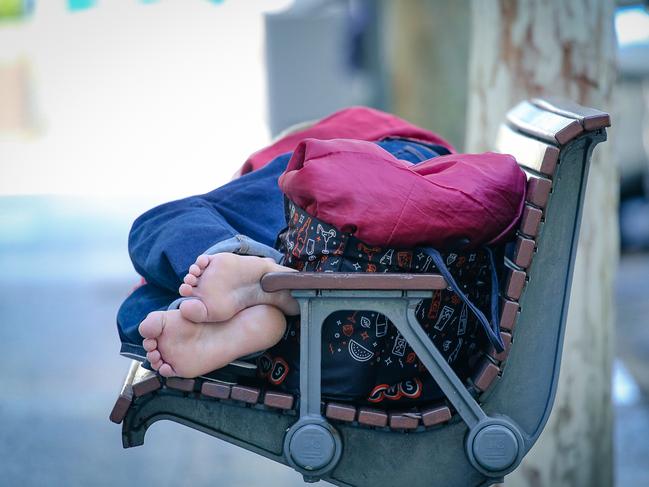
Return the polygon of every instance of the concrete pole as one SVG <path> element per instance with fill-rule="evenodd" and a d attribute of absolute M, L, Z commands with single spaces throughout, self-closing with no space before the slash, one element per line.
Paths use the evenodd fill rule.
<path fill-rule="evenodd" d="M 419 125 L 433 130 L 450 140 L 459 150 L 464 146 L 468 81 L 468 61 L 470 42 L 470 0 L 400 0 L 383 2 L 386 40 L 383 44 L 390 67 L 390 110 Z"/>
<path fill-rule="evenodd" d="M 618 180 L 609 142 L 595 150 L 589 178 L 571 297 L 558 391 L 552 414 L 543 434 L 519 469 L 506 478 L 506 486 L 540 487 L 544 486 L 581 487 L 611 486 L 613 482 L 611 372 L 613 353 L 613 280 L 618 258 L 618 233 L 617 228 Z M 484 151 L 492 148 L 497 128 L 509 108 L 522 99 L 546 94 L 563 96 L 585 105 L 608 110 L 614 81 L 615 44 L 613 26 L 614 1 L 610 0 L 548 0 L 541 2 L 518 0 L 480 0 L 472 3 L 472 38 L 470 62 L 467 143 L 467 151 Z"/>

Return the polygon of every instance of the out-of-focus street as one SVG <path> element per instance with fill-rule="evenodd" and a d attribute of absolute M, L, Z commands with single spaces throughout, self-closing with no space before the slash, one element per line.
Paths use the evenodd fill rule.
<path fill-rule="evenodd" d="M 303 485 L 301 476 L 287 468 L 198 432 L 169 422 L 162 422 L 152 427 L 143 447 L 125 450 L 121 446 L 121 427 L 107 420 L 130 361 L 118 355 L 119 342 L 115 325 L 115 313 L 121 301 L 137 281 L 126 252 L 126 238 L 131 218 L 109 212 L 91 217 L 85 211 L 69 214 L 70 208 L 82 202 L 42 198 L 0 199 L 0 216 L 14 215 L 14 241 L 0 240 L 0 429 L 0 486 L 111 486 L 115 485 L 200 486 L 255 486 L 263 479 L 265 486 Z"/>

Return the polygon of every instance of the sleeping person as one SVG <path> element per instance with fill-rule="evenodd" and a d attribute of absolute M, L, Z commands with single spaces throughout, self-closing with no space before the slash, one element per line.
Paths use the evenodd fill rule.
<path fill-rule="evenodd" d="M 246 174 L 207 194 L 168 203 L 147 212 L 134 222 L 128 245 L 135 268 L 147 281 L 130 295 L 119 310 L 118 319 L 123 354 L 147 360 L 163 376 L 196 377 L 222 367 L 239 358 L 254 355 L 260 374 L 273 385 L 296 393 L 299 386 L 299 307 L 288 291 L 266 293 L 259 282 L 267 272 L 423 272 L 444 274 L 452 289 L 434 292 L 432 299 L 422 301 L 416 310 L 419 322 L 460 376 L 467 376 L 478 356 L 490 347 L 502 347 L 497 322 L 497 277 L 502 259 L 500 248 L 511 236 L 522 211 L 525 194 L 525 176 L 511 156 L 489 153 L 472 155 L 458 154 L 442 138 L 388 114 L 365 108 L 352 108 L 336 113 L 303 130 L 289 135 L 251 157 L 242 170 Z M 322 380 L 323 396 L 372 402 L 429 400 L 441 394 L 409 346 L 386 317 L 368 310 L 341 310 L 328 317 L 323 327 Z"/>

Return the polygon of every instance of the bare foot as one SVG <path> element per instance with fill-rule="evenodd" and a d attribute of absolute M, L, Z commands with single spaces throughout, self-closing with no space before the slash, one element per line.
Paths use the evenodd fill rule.
<path fill-rule="evenodd" d="M 243 256 L 231 253 L 221 253 L 213 255 L 201 255 L 191 267 L 179 289 L 180 296 L 195 297 L 200 299 L 182 301 L 179 308 L 184 318 L 197 323 L 226 321 L 245 308 L 262 304 L 268 304 L 278 308 L 288 315 L 299 315 L 299 306 L 296 300 L 291 296 L 289 290 L 269 293 L 262 290 L 260 282 L 262 276 L 269 272 L 295 272 L 295 270 L 277 264 L 271 259 L 252 256 Z"/>
<path fill-rule="evenodd" d="M 196 323 L 189 321 L 182 316 L 179 310 L 151 312 L 139 327 L 140 334 L 144 337 L 143 346 L 147 352 L 147 358 L 155 370 L 165 377 L 177 376 L 191 378 L 216 370 L 243 356 L 269 348 L 278 342 L 285 332 L 286 322 L 283 313 L 273 306 L 261 305 L 244 309 L 228 321 L 220 323 Z"/>

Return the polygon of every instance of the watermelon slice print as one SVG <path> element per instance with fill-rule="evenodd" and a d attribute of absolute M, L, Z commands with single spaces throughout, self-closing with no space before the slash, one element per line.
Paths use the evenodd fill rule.
<path fill-rule="evenodd" d="M 350 354 L 353 359 L 359 362 L 364 362 L 370 360 L 374 356 L 374 352 L 364 347 L 354 340 L 352 338 L 349 342 L 348 349 Z"/>

